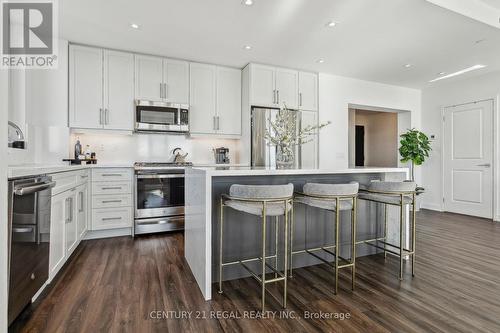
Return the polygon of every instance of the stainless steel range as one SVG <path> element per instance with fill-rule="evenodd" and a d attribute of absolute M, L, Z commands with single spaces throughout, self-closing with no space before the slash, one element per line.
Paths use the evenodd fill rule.
<path fill-rule="evenodd" d="M 179 163 L 158 163 L 142 162 L 134 164 L 135 172 L 135 213 L 134 234 L 140 234 L 180 230 L 184 230 L 184 169 L 193 165 L 189 162 Z"/>

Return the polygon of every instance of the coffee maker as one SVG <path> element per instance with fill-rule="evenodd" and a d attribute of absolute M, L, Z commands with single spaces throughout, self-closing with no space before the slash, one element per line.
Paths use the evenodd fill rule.
<path fill-rule="evenodd" d="M 229 152 L 229 148 L 221 147 L 214 149 L 215 160 L 216 164 L 228 164 L 230 163 Z"/>

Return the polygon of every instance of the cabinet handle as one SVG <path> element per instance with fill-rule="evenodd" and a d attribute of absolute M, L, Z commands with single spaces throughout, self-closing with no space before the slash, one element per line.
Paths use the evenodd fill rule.
<path fill-rule="evenodd" d="M 273 90 L 273 104 L 276 104 L 276 90 Z"/>
<path fill-rule="evenodd" d="M 302 93 L 299 93 L 299 106 L 302 106 Z"/>
<path fill-rule="evenodd" d="M 158 84 L 160 85 L 160 99 L 164 98 L 163 97 L 163 87 L 162 83 Z"/>
<path fill-rule="evenodd" d="M 121 177 L 122 175 L 123 174 L 111 173 L 109 174 L 102 174 L 103 177 L 117 176 Z"/>
<path fill-rule="evenodd" d="M 103 200 L 102 203 L 120 203 L 123 201 L 121 200 Z"/>
<path fill-rule="evenodd" d="M 216 116 L 216 122 L 217 128 L 215 129 L 220 130 L 220 120 L 219 116 Z"/>
<path fill-rule="evenodd" d="M 105 125 L 108 125 L 109 123 L 109 109 L 106 108 L 104 111 L 105 117 Z"/>
<path fill-rule="evenodd" d="M 122 189 L 122 187 L 102 187 L 102 190 L 110 190 L 117 189 L 115 190 Z"/>
<path fill-rule="evenodd" d="M 83 192 L 79 192 L 80 200 L 80 204 L 79 213 L 83 212 L 84 210 L 83 205 L 84 207 L 84 203 Z"/>
<path fill-rule="evenodd" d="M 216 116 L 213 116 L 213 130 L 217 130 L 216 123 Z"/>
<path fill-rule="evenodd" d="M 99 110 L 100 114 L 99 115 L 99 124 L 102 125 L 103 125 L 103 110 L 101 107 Z"/>
<path fill-rule="evenodd" d="M 73 221 L 73 200 L 71 197 L 66 199 L 67 201 L 67 207 L 69 212 L 69 216 L 66 220 L 66 224 L 69 223 Z"/>
<path fill-rule="evenodd" d="M 168 99 L 168 95 L 167 90 L 168 92 L 167 87 L 167 83 L 164 83 L 164 99 Z"/>
<path fill-rule="evenodd" d="M 276 90 L 276 94 L 277 96 L 276 101 L 277 99 L 277 104 L 279 104 L 280 103 L 279 98 L 280 100 L 279 95 L 279 90 Z"/>
<path fill-rule="evenodd" d="M 119 217 L 112 217 L 108 218 L 102 218 L 102 221 L 107 221 L 116 220 L 120 220 L 123 218 Z"/>

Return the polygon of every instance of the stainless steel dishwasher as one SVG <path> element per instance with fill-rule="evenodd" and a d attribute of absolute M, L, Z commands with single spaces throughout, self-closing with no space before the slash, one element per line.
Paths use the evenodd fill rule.
<path fill-rule="evenodd" d="M 9 266 L 8 313 L 9 326 L 30 301 L 35 294 L 48 279 L 51 208 L 51 189 L 56 185 L 49 176 L 35 176 L 37 177 L 22 178 L 9 181 L 9 204 L 8 208 L 9 234 Z"/>

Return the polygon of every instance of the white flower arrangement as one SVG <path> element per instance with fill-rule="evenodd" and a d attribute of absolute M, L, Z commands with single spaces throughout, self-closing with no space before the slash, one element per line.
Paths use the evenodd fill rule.
<path fill-rule="evenodd" d="M 284 105 L 279 111 L 275 120 L 271 121 L 270 126 L 270 130 L 266 130 L 265 137 L 268 141 L 268 145 L 275 145 L 278 149 L 278 155 L 277 162 L 293 163 L 294 151 L 294 146 L 299 146 L 312 141 L 319 130 L 332 123 L 330 121 L 317 125 L 308 125 L 297 132 L 296 124 L 297 112 L 286 109 L 288 108 Z"/>

